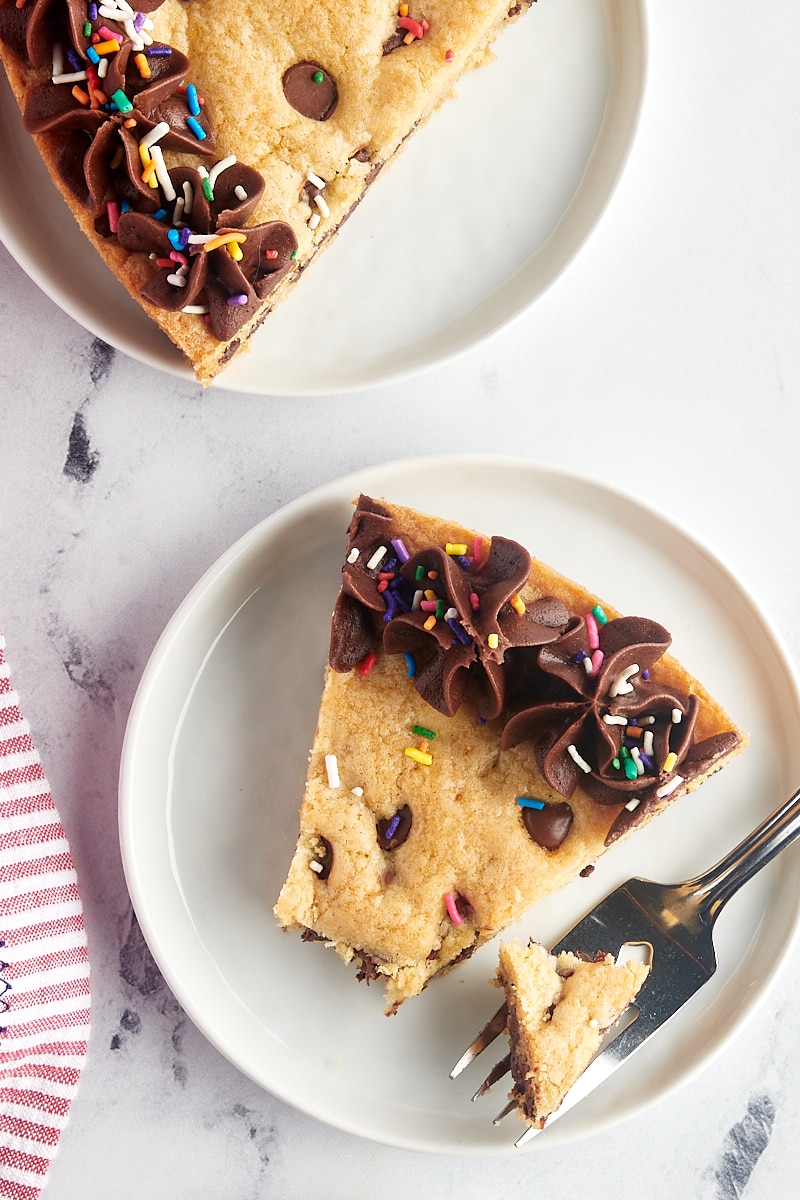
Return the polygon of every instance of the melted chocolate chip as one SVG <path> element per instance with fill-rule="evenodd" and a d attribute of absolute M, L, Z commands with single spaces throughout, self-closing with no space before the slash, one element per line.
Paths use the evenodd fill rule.
<path fill-rule="evenodd" d="M 284 94 L 289 104 L 303 115 L 313 120 L 324 121 L 330 118 L 338 104 L 338 93 L 335 81 L 321 66 L 312 62 L 301 62 L 288 69 L 284 75 L 282 82 Z"/>
<path fill-rule="evenodd" d="M 413 822 L 411 808 L 405 804 L 392 818 L 379 820 L 377 824 L 377 836 L 380 847 L 385 850 L 394 850 L 405 842 L 409 835 Z M 391 835 L 387 837 L 387 832 L 391 829 Z"/>
<path fill-rule="evenodd" d="M 317 835 L 317 846 L 312 863 L 320 864 L 321 870 L 315 870 L 314 872 L 321 881 L 328 880 L 333 863 L 333 849 L 329 841 L 320 835 Z"/>
<path fill-rule="evenodd" d="M 561 846 L 569 831 L 573 818 L 573 811 L 568 803 L 559 803 L 545 804 L 544 809 L 535 809 L 526 807 L 521 809 L 522 819 L 526 829 L 532 840 L 547 850 L 556 850 Z"/>

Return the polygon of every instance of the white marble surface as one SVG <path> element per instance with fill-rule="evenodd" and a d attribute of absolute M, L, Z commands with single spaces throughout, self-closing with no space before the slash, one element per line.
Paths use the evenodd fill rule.
<path fill-rule="evenodd" d="M 742 0 L 652 0 L 650 82 L 640 134 L 622 185 L 594 237 L 558 284 L 515 326 L 446 369 L 375 393 L 313 399 L 247 397 L 177 382 L 110 351 L 46 300 L 0 246 L 0 440 L 0 620 L 15 681 L 72 845 L 85 905 L 93 971 L 94 1023 L 87 1069 L 45 1191 L 49 1200 L 300 1197 L 319 1191 L 333 1200 L 422 1194 L 475 1200 L 491 1195 L 553 1199 L 579 1184 L 584 1196 L 701 1197 L 705 1200 L 783 1196 L 795 1158 L 800 1105 L 800 1025 L 796 1001 L 800 956 L 796 949 L 756 1020 L 694 1084 L 609 1134 L 560 1150 L 482 1160 L 428 1157 L 362 1142 L 295 1112 L 239 1074 L 195 1030 L 167 989 L 132 920 L 117 844 L 116 783 L 122 735 L 136 684 L 163 625 L 191 586 L 224 549 L 258 520 L 311 487 L 365 464 L 412 455 L 480 450 L 521 453 L 620 484 L 689 525 L 727 560 L 771 614 L 795 656 L 800 650 L 797 449 L 800 444 L 800 283 L 797 197 L 800 193 L 800 7 L 785 0 L 757 6 Z"/>

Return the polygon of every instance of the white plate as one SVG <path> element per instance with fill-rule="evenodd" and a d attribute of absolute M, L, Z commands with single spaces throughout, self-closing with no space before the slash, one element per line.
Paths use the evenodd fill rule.
<path fill-rule="evenodd" d="M 363 490 L 519 539 L 540 557 L 628 612 L 649 614 L 672 630 L 674 650 L 751 734 L 752 746 L 701 789 L 602 858 L 595 872 L 539 906 L 514 932 L 552 944 L 597 900 L 633 873 L 669 882 L 688 877 L 715 862 L 789 793 L 800 777 L 800 701 L 794 668 L 777 635 L 742 586 L 710 552 L 666 517 L 600 484 L 524 460 L 460 457 L 416 460 L 377 467 L 322 487 L 274 514 L 234 545 L 196 586 L 167 627 L 143 676 L 128 725 L 121 768 L 121 838 L 128 885 L 145 936 L 172 989 L 200 1029 L 242 1072 L 291 1103 L 328 1123 L 379 1141 L 420 1150 L 485 1154 L 507 1152 L 519 1130 L 490 1124 L 504 1096 L 470 1104 L 480 1066 L 451 1083 L 447 1071 L 498 1003 L 489 982 L 497 959 L 494 943 L 386 1019 L 380 989 L 360 984 L 334 954 L 279 931 L 271 911 L 290 861 L 327 648 L 329 617 L 338 586 L 351 498 Z M 672 1023 L 597 1093 L 532 1143 L 530 1151 L 590 1135 L 659 1101 L 709 1063 L 756 1010 L 790 948 L 799 921 L 800 859 L 789 849 L 731 900 L 718 925 L 719 972 Z"/>
<path fill-rule="evenodd" d="M 462 81 L 458 103 L 445 105 L 369 195 L 307 277 L 253 339 L 252 353 L 237 358 L 219 379 L 221 388 L 267 395 L 295 395 L 351 391 L 401 378 L 454 356 L 490 335 L 525 309 L 555 280 L 584 242 L 604 210 L 622 170 L 637 123 L 644 82 L 646 50 L 644 0 L 546 0 L 497 39 L 498 63 Z M 15 183 L 0 189 L 0 237 L 28 274 L 61 307 L 93 333 L 141 361 L 187 378 L 192 376 L 183 359 L 88 248 L 25 133 L 5 79 L 0 88 L 0 176 Z"/>

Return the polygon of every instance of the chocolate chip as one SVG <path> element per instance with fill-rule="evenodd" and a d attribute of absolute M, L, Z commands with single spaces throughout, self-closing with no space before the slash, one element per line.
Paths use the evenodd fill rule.
<path fill-rule="evenodd" d="M 311 862 L 310 867 L 320 880 L 324 881 L 329 877 L 333 862 L 333 849 L 329 841 L 320 835 L 318 835 L 316 841 L 316 847 L 314 853 L 314 857 Z"/>
<path fill-rule="evenodd" d="M 404 805 L 391 819 L 382 819 L 377 822 L 377 837 L 379 846 L 385 850 L 394 850 L 405 842 L 410 832 L 412 825 L 412 814 L 409 805 Z"/>
<path fill-rule="evenodd" d="M 521 808 L 522 819 L 526 829 L 532 840 L 547 850 L 557 850 L 566 838 L 573 819 L 573 813 L 569 804 L 560 801 L 560 803 L 545 804 L 543 809 Z"/>
<path fill-rule="evenodd" d="M 333 114 L 338 102 L 338 91 L 334 80 L 322 67 L 312 62 L 301 62 L 289 68 L 284 75 L 282 82 L 284 94 L 289 104 L 304 116 L 317 121 L 325 121 Z"/>

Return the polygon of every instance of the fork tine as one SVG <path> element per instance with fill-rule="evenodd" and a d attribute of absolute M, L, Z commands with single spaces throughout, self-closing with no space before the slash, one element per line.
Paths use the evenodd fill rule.
<path fill-rule="evenodd" d="M 493 1119 L 492 1124 L 495 1126 L 499 1125 L 502 1120 L 516 1110 L 517 1106 L 517 1102 L 516 1099 L 511 1099 L 505 1106 L 497 1116 Z"/>
<path fill-rule="evenodd" d="M 486 1078 L 472 1097 L 473 1102 L 486 1094 L 495 1083 L 509 1073 L 511 1066 L 511 1054 L 509 1053 L 494 1066 Z"/>
<path fill-rule="evenodd" d="M 454 1079 L 485 1049 L 493 1042 L 506 1027 L 508 1010 L 505 1002 L 487 1023 L 467 1049 L 450 1072 L 450 1078 Z"/>

